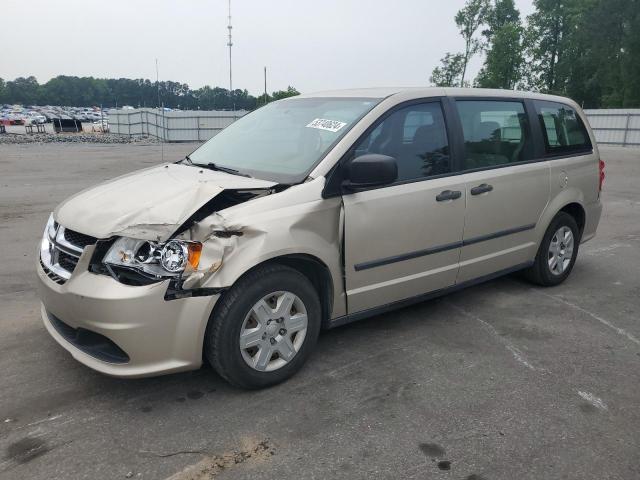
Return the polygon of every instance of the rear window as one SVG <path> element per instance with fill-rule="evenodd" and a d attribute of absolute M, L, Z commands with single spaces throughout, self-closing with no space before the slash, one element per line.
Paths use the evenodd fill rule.
<path fill-rule="evenodd" d="M 533 144 L 524 106 L 521 102 L 515 101 L 471 100 L 458 100 L 456 103 L 463 129 L 465 149 L 464 167 L 466 170 L 499 166 L 533 159 Z"/>
<path fill-rule="evenodd" d="M 534 102 L 545 140 L 545 146 L 547 154 L 555 155 L 560 154 L 569 154 L 590 151 L 592 147 L 586 127 L 574 109 L 566 105 L 554 102 L 540 101 Z"/>

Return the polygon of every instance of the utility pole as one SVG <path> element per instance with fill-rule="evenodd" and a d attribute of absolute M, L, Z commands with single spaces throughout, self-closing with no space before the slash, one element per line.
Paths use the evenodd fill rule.
<path fill-rule="evenodd" d="M 158 109 L 160 106 L 160 92 L 159 79 L 159 75 L 158 60 L 156 57 L 155 61 L 156 71 L 156 76 L 157 96 L 157 101 Z"/>
<path fill-rule="evenodd" d="M 231 11 L 231 0 L 228 0 L 228 41 L 227 45 L 229 48 L 229 92 L 233 105 L 233 109 L 235 112 L 235 103 L 233 100 L 233 95 L 232 66 L 232 48 L 233 44 L 232 39 Z"/>
<path fill-rule="evenodd" d="M 264 103 L 266 106 L 268 96 L 267 91 L 267 68 L 265 65 L 264 70 Z"/>
<path fill-rule="evenodd" d="M 164 105 L 160 103 L 160 96 L 159 75 L 158 60 L 156 57 L 156 76 L 157 90 L 158 104 L 158 108 L 161 108 L 162 116 L 162 124 L 163 132 L 162 130 L 161 149 L 161 161 L 164 162 L 164 150 L 165 132 L 164 109 Z M 158 122 L 158 118 L 157 113 L 155 119 L 156 134 L 156 138 L 160 137 L 159 136 L 159 128 L 157 124 Z"/>

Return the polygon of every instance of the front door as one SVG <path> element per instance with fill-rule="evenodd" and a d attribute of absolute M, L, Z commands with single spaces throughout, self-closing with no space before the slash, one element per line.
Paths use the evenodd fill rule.
<path fill-rule="evenodd" d="M 453 285 L 456 279 L 464 224 L 465 204 L 465 184 L 461 176 L 449 176 L 452 165 L 442 107 L 440 101 L 429 101 L 396 108 L 380 120 L 354 148 L 351 154 L 354 158 L 362 154 L 375 153 L 393 156 L 398 162 L 398 181 L 392 185 L 344 195 L 345 275 L 349 314 L 389 304 Z"/>

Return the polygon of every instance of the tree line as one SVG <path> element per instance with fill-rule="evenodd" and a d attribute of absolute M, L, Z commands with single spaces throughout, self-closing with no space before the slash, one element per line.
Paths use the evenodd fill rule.
<path fill-rule="evenodd" d="M 252 110 L 264 103 L 300 94 L 295 88 L 290 86 L 285 90 L 276 91 L 266 95 L 252 96 L 247 90 L 235 89 L 231 92 L 226 88 L 205 86 L 194 90 L 186 84 L 170 81 L 153 82 L 147 79 L 103 79 L 91 77 L 58 76 L 40 85 L 34 76 L 20 77 L 8 82 L 0 78 L 0 104 L 49 105 L 87 107 L 96 106 L 112 107 L 128 105 L 136 107 L 154 107 L 162 106 L 187 110 Z"/>
<path fill-rule="evenodd" d="M 464 41 L 464 52 L 445 53 L 440 65 L 433 70 L 430 81 L 437 86 L 471 86 L 489 88 L 532 90 L 571 97 L 586 108 L 603 108 L 640 107 L 640 0 L 533 0 L 535 11 L 523 20 L 512 0 L 468 0 L 454 19 Z M 473 56 L 484 53 L 483 67 L 474 80 L 467 79 L 467 66 Z"/>

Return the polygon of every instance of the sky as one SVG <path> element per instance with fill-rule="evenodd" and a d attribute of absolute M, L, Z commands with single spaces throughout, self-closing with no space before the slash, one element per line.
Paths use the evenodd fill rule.
<path fill-rule="evenodd" d="M 255 96 L 264 90 L 263 67 L 267 66 L 267 87 L 269 92 L 293 86 L 302 92 L 355 87 L 428 85 L 430 73 L 445 53 L 461 51 L 464 45 L 453 20 L 454 15 L 465 3 L 461 0 L 231 0 L 233 35 L 233 87 L 246 89 Z M 160 79 L 186 83 L 194 89 L 206 85 L 229 87 L 229 71 L 227 37 L 228 0 L 0 0 L 2 47 L 0 51 L 0 78 L 8 79 L 33 75 L 42 83 L 60 74 L 106 78 L 156 78 L 156 57 L 158 61 Z M 523 16 L 532 12 L 532 0 L 515 0 Z M 478 56 L 470 66 L 472 77 L 479 70 L 482 61 Z"/>

